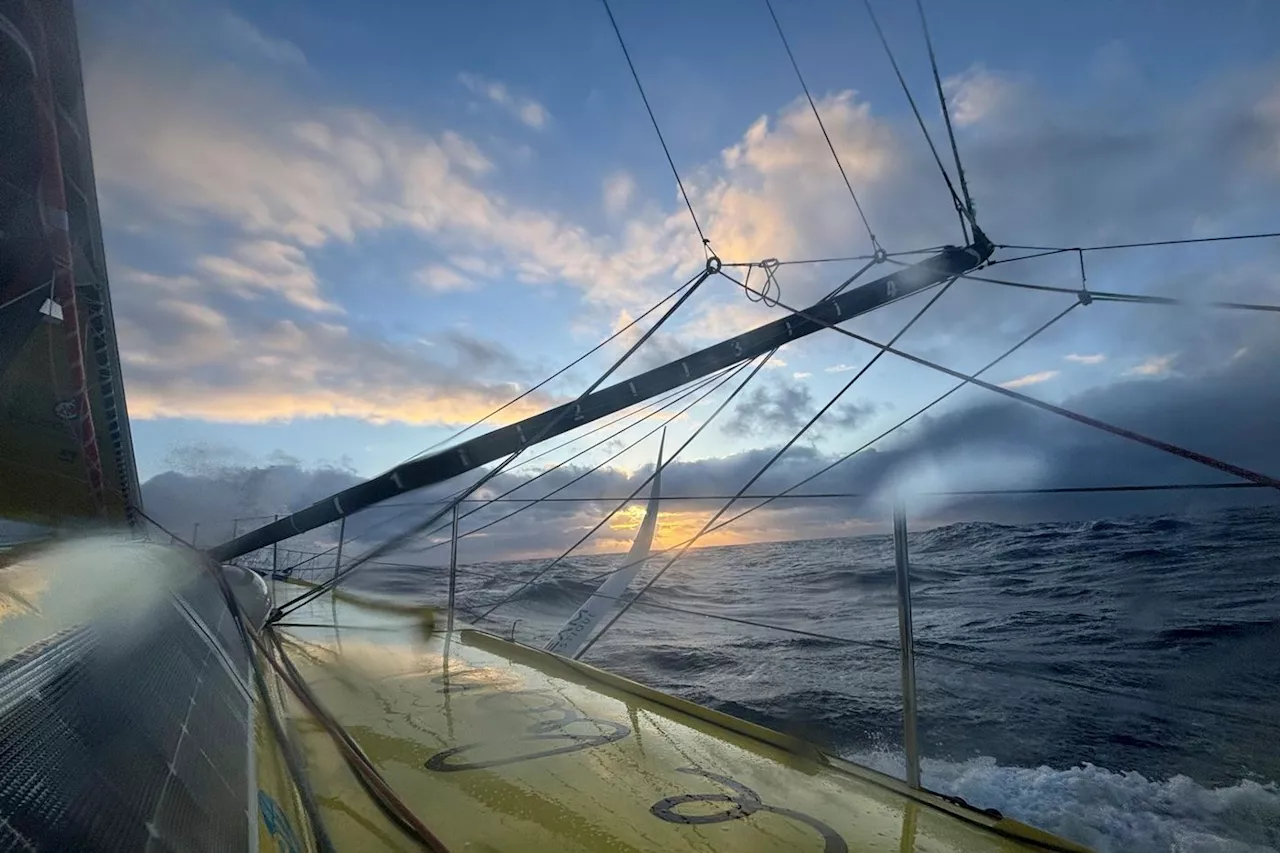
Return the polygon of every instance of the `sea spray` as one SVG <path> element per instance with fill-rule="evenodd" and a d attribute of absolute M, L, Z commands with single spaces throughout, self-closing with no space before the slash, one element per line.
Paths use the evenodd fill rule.
<path fill-rule="evenodd" d="M 1181 774 L 1164 780 L 1150 779 L 1138 772 L 1117 772 L 1087 763 L 1068 768 L 1002 766 L 988 756 L 961 762 L 924 759 L 922 765 L 923 784 L 934 791 L 960 797 L 977 808 L 993 808 L 1008 816 L 1055 833 L 1104 853 L 1263 853 L 1280 849 L 1280 785 L 1243 780 L 1229 786 L 1208 788 Z M 899 751 L 879 750 L 849 755 L 849 760 L 900 778 L 905 774 L 904 758 Z"/>

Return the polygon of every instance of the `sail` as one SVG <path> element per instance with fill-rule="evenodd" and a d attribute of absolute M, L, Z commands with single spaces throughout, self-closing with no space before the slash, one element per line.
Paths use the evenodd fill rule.
<path fill-rule="evenodd" d="M 663 447 L 665 436 L 665 430 L 660 441 L 658 459 L 645 516 L 622 566 L 609 575 L 586 602 L 572 615 L 545 648 L 553 653 L 571 657 L 581 648 L 599 622 L 614 606 L 619 598 L 639 572 L 649 555 L 658 517 Z"/>
<path fill-rule="evenodd" d="M 56 524 L 70 518 L 122 520 L 130 517 L 130 507 L 139 505 L 137 477 L 125 408 L 88 138 L 72 0 L 51 0 L 42 3 L 4 4 L 0 14 L 0 64 L 11 91 L 0 107 L 5 156 L 0 159 L 0 484 L 0 518 Z"/>

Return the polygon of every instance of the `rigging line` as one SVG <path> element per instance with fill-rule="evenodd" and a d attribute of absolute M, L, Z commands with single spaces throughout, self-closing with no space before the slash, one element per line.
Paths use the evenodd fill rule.
<path fill-rule="evenodd" d="M 639 408 L 627 411 L 609 421 L 537 455 L 521 460 L 509 468 L 508 472 L 533 462 L 647 409 L 659 409 L 665 404 L 694 392 L 722 377 L 733 368 L 728 369 L 696 381 L 690 388 L 681 388 Z M 459 498 L 458 503 L 469 502 L 490 503 L 495 500 L 504 499 L 518 489 L 572 461 L 602 443 L 641 423 L 657 412 L 651 412 L 639 421 L 624 428 L 608 438 L 579 452 L 503 493 L 497 498 L 468 501 Z M 380 508 L 401 507 L 414 507 L 421 508 L 436 505 L 460 496 L 463 490 L 458 490 L 436 500 L 422 502 L 380 505 Z M 375 524 L 361 534 L 345 541 L 347 545 L 411 514 L 407 510 Z M 291 572 L 319 557 L 336 552 L 338 546 L 334 545 L 281 571 Z M 427 535 L 434 535 L 450 525 L 446 524 Z M 472 508 L 466 515 L 478 511 Z"/>
<path fill-rule="evenodd" d="M 919 126 L 927 142 L 934 159 L 940 170 L 959 216 L 967 245 L 970 241 L 965 219 L 968 213 L 954 186 L 924 121 L 918 107 L 902 73 L 872 6 L 871 0 L 862 1 L 872 21 L 875 30 L 892 66 L 901 87 L 905 94 Z M 977 225 L 970 214 L 970 222 L 977 231 Z"/>
<path fill-rule="evenodd" d="M 268 630 L 268 643 L 256 640 L 257 645 L 276 673 L 330 737 L 360 785 L 388 819 L 425 850 L 448 853 L 448 849 L 393 790 L 382 774 L 355 740 L 321 703 L 289 657 L 277 632 Z M 272 655 L 270 646 L 274 647 L 277 655 Z"/>
<path fill-rule="evenodd" d="M 1167 700 L 1142 691 L 1130 691 L 1037 673 L 1019 667 L 982 661 L 974 661 L 940 652 L 921 650 L 919 645 L 930 641 L 917 639 L 915 656 L 979 670 L 1009 675 L 1014 675 L 1105 695 L 1139 700 L 1158 706 L 1195 711 L 1209 715 L 1276 728 L 1280 725 L 1275 721 L 1195 704 Z M 721 614 L 617 596 L 600 595 L 599 597 L 625 603 L 630 602 L 650 608 L 817 639 L 853 646 L 865 647 L 897 654 L 900 650 L 897 643 L 852 638 Z"/>
<path fill-rule="evenodd" d="M 709 240 L 705 235 L 695 212 L 689 195 L 686 190 L 638 74 L 608 0 L 601 0 L 623 53 L 627 64 L 664 153 L 705 251 L 709 252 Z"/>
<path fill-rule="evenodd" d="M 369 561 L 368 565 L 392 568 L 419 569 L 429 569 L 435 571 L 446 572 L 450 570 L 449 566 L 436 565 L 432 566 L 419 564 L 399 562 L 381 561 Z M 459 574 L 465 574 L 488 580 L 510 580 L 509 576 L 483 572 L 459 566 L 456 570 Z M 331 567 L 316 568 L 315 571 L 330 571 Z"/>
<path fill-rule="evenodd" d="M 878 257 L 874 254 L 863 254 L 859 255 L 805 259 L 778 260 L 778 266 L 805 264 L 820 264 L 827 263 L 871 260 Z M 946 246 L 934 246 L 928 248 L 904 251 L 886 252 L 881 256 L 886 258 L 893 257 L 932 254 L 948 247 Z M 733 268 L 752 267 L 760 265 L 761 261 L 746 261 L 748 262 L 722 263 L 722 267 Z"/>
<path fill-rule="evenodd" d="M 353 536 L 343 543 L 348 545 L 371 534 L 375 531 L 395 522 L 414 514 L 411 508 L 375 523 L 361 534 Z M 336 544 L 280 571 L 290 573 L 320 557 L 337 552 L 338 546 Z M 460 489 L 438 499 L 418 505 L 418 508 L 435 506 L 458 497 L 465 497 L 465 489 Z"/>
<path fill-rule="evenodd" d="M 964 387 L 966 383 L 960 382 L 949 390 L 859 447 L 802 479 L 783 491 L 780 495 L 766 498 L 761 503 L 746 509 L 712 528 L 707 532 L 714 532 L 733 523 L 814 480 L 905 426 Z M 1079 302 L 1075 302 L 981 368 L 974 376 L 981 375 L 1011 355 L 1064 317 L 1078 306 Z M 664 550 L 672 550 L 687 544 L 691 539 Z M 588 582 L 597 580 L 591 577 Z"/>
<path fill-rule="evenodd" d="M 1073 249 L 1051 249 L 1014 257 L 987 262 L 986 267 L 1026 260 L 1052 256 L 1069 252 L 1078 251 Z"/>
<path fill-rule="evenodd" d="M 837 296 L 854 281 L 863 275 L 873 266 L 879 263 L 882 260 L 878 258 L 867 262 L 850 277 L 833 289 L 825 298 L 827 300 L 833 299 Z M 780 288 L 777 292 L 781 293 Z"/>
<path fill-rule="evenodd" d="M 662 461 L 661 466 L 656 468 L 653 474 L 637 485 L 630 496 L 607 513 L 589 530 L 572 545 L 541 570 L 525 581 L 514 591 L 486 610 L 483 615 L 487 617 L 500 607 L 513 600 L 540 578 L 544 576 L 567 557 L 610 520 L 614 514 L 629 502 L 647 486 L 660 471 L 665 471 L 675 460 L 755 377 L 777 351 L 776 347 L 767 353 L 752 369 L 748 376 L 721 401 L 716 408 L 672 454 Z"/>
<path fill-rule="evenodd" d="M 447 569 L 447 566 L 433 566 L 421 564 L 393 561 L 371 560 L 368 565 L 390 568 L 423 569 Z M 498 580 L 507 578 L 507 576 L 481 572 L 460 567 L 457 572 L 475 575 L 482 578 Z M 290 549 L 290 553 L 300 556 L 307 555 L 312 558 L 323 556 L 325 553 L 311 553 L 304 551 Z M 317 567 L 307 570 L 317 572 L 329 572 L 334 568 L 330 565 Z M 254 570 L 250 567 L 241 566 L 247 568 Z"/>
<path fill-rule="evenodd" d="M 481 506 L 470 509 L 459 518 L 460 521 L 481 510 L 494 501 L 507 499 L 520 501 L 537 502 L 541 498 L 508 498 L 512 494 L 563 467 L 622 434 L 642 424 L 661 413 L 662 406 L 670 402 L 679 402 L 719 379 L 723 380 L 731 371 L 727 370 L 703 379 L 686 388 L 678 389 L 675 393 L 667 395 L 656 404 L 650 403 L 639 409 L 629 412 L 626 416 L 632 416 L 647 409 L 652 409 L 635 422 L 624 427 L 584 448 L 555 464 L 520 482 L 493 498 L 478 499 Z M 511 466 L 508 472 L 538 459 L 553 451 L 549 451 Z M 452 527 L 451 520 L 424 535 L 432 536 Z M 549 494 L 554 494 L 575 483 L 587 474 L 584 474 L 554 490 Z M 594 429 L 588 433 L 564 443 L 553 449 L 558 449 L 600 430 Z M 429 550 L 444 544 L 450 540 L 445 540 L 427 546 L 421 550 Z M 603 465 L 629 448 L 624 448 L 608 458 Z M 484 528 L 476 528 L 464 535 L 470 535 Z M 612 423 L 616 423 L 625 418 L 616 418 Z M 683 414 L 690 406 L 678 413 Z"/>
<path fill-rule="evenodd" d="M 573 437 L 534 456 L 523 459 L 511 466 L 508 471 L 530 464 L 567 446 L 651 408 L 657 408 L 715 381 L 734 368 L 730 367 L 698 380 L 688 388 L 678 388 L 655 401 L 651 401 L 643 406 L 625 411 L 613 418 L 595 426 L 589 430 Z M 438 499 L 414 502 L 380 504 L 378 508 L 405 507 L 425 508 L 456 498 L 463 490 L 457 490 Z M 347 545 L 411 514 L 407 510 L 376 523 L 359 535 L 346 540 Z M 338 548 L 334 545 L 282 570 L 284 572 L 291 572 L 319 557 L 334 553 Z M 249 516 L 238 520 L 266 519 L 274 516 Z M 475 499 L 458 501 L 487 503 L 495 499 Z M 579 453 L 562 463 L 572 461 Z"/>
<path fill-rule="evenodd" d="M 781 307 L 805 319 L 836 331 L 855 340 L 878 347 L 898 357 L 993 392 L 1097 429 L 1262 485 L 1280 489 L 1280 480 L 1177 445 L 1144 435 L 982 380 L 915 355 L 878 342 L 816 317 L 801 309 L 794 309 L 779 302 Z"/>
<path fill-rule="evenodd" d="M 780 39 L 820 129 L 869 237 L 871 245 L 879 257 L 882 249 L 875 235 L 827 130 L 775 11 L 771 0 L 764 0 Z"/>
<path fill-rule="evenodd" d="M 887 351 L 886 347 L 881 349 L 817 412 L 738 490 L 737 495 L 722 506 L 685 545 L 652 576 L 636 594 L 637 599 L 653 587 L 662 576 L 724 515 L 738 498 L 742 495 L 833 406 L 882 356 Z M 891 344 L 897 342 L 950 288 L 955 281 L 954 276 L 940 288 L 932 296 L 891 339 Z M 608 622 L 572 656 L 576 659 L 581 658 L 630 608 L 630 603 L 626 603 L 614 613 Z"/>
<path fill-rule="evenodd" d="M 459 498 L 455 498 L 425 521 L 408 530 L 390 537 L 382 543 L 359 557 L 348 566 L 309 592 L 296 596 L 277 609 L 273 617 L 278 618 L 335 588 L 365 561 L 381 555 L 401 545 L 435 523 L 453 508 Z M 703 271 L 667 311 L 618 359 L 584 390 L 577 399 L 581 401 L 593 392 L 660 329 L 705 282 L 721 266 L 714 256 L 709 258 Z M 475 483 L 466 488 L 461 498 L 471 494 L 505 470 L 525 448 L 523 446 L 489 471 Z M 525 447 L 538 442 L 559 424 L 572 410 L 571 405 L 563 409 L 540 430 Z"/>
<path fill-rule="evenodd" d="M 1097 301 L 1184 306 L 1189 307 L 1202 307 L 1269 312 L 1280 312 L 1280 305 L 1211 300 L 1202 302 L 1172 297 L 1102 291 L 1097 291 L 1090 289 L 1087 294 Z M 1081 293 L 1080 289 L 1028 283 L 964 274 L 962 278 L 1016 288 L 1075 295 Z"/>
<path fill-rule="evenodd" d="M 702 402 L 715 392 L 746 366 L 745 362 L 720 378 L 720 381 L 700 396 L 634 441 L 626 445 L 603 460 L 550 492 L 543 497 L 509 500 L 525 500 L 527 504 L 499 517 L 460 534 L 459 539 L 476 534 L 520 513 L 525 511 L 542 502 L 552 498 L 555 494 L 574 485 L 671 424 L 677 419 Z M 446 539 L 417 550 L 422 552 L 442 546 L 452 540 Z M 459 520 L 484 509 L 487 503 L 468 511 Z M 642 421 L 618 431 L 615 436 L 639 425 Z M 445 525 L 432 532 L 434 534 L 446 529 L 449 525 Z M 520 488 L 534 480 L 528 480 L 516 487 Z M 553 468 L 541 473 L 549 473 Z M 493 500 L 506 499 L 505 496 Z M 514 489 L 504 494 L 510 494 Z"/>
<path fill-rule="evenodd" d="M 1280 238 L 1280 232 L 1264 232 L 1247 234 L 1218 236 L 1203 238 L 1191 238 L 1125 243 L 1109 244 L 1067 248 L 1009 244 L 999 244 L 995 248 L 1034 251 L 1099 251 L 1192 244 L 1271 238 Z"/>
<path fill-rule="evenodd" d="M 1029 488 L 1021 489 L 992 489 L 931 491 L 912 493 L 924 497 L 1097 493 L 1122 492 L 1266 488 L 1259 484 L 1248 482 L 1219 483 L 1125 484 L 1096 486 Z M 874 497 L 872 492 L 827 492 L 792 494 L 784 492 L 769 494 L 744 494 L 740 500 L 814 499 L 819 500 Z M 623 496 L 593 496 L 589 497 L 545 497 L 536 500 L 552 503 L 576 503 L 613 502 L 630 499 Z M 693 495 L 663 495 L 661 501 L 721 501 L 730 499 L 733 495 L 723 494 Z M 515 502 L 527 499 L 494 499 L 494 502 Z M 635 503 L 643 502 L 642 498 L 636 498 Z"/>
<path fill-rule="evenodd" d="M 663 406 L 703 387 L 721 377 L 731 368 L 727 368 L 698 380 L 687 387 L 680 387 L 640 407 L 627 409 L 617 416 L 533 456 L 524 459 L 512 466 L 510 470 L 530 464 L 624 420 L 635 416 L 648 409 L 659 409 Z M 650 411 L 641 421 L 655 413 Z"/>
<path fill-rule="evenodd" d="M 922 0 L 915 0 L 929 57 L 937 94 L 950 144 L 965 206 L 965 210 L 971 222 L 976 222 L 976 210 L 971 196 L 959 151 L 941 79 Z"/>
<path fill-rule="evenodd" d="M 607 438 L 602 441 L 577 453 L 563 461 L 506 491 L 497 498 L 466 502 L 478 502 L 486 504 L 498 499 L 505 499 L 515 491 L 532 482 L 545 474 L 549 473 L 570 462 L 599 445 L 611 439 Z M 691 389 L 681 389 L 662 398 L 659 402 L 658 407 L 674 399 L 688 395 L 723 376 L 726 371 L 722 372 L 703 379 L 694 384 Z M 421 503 L 387 504 L 382 505 L 384 508 L 394 506 L 415 507 L 419 508 L 436 505 L 457 497 L 455 502 L 461 504 L 465 496 L 462 489 L 454 492 L 450 495 L 435 501 Z M 412 510 L 406 510 L 376 524 L 358 536 L 346 541 L 347 545 L 357 539 L 364 538 L 376 530 L 401 519 L 412 513 Z M 605 427 L 597 427 L 588 432 L 539 455 L 521 461 L 512 466 L 508 471 L 530 463 L 545 455 L 593 433 Z M 334 545 L 327 549 L 311 556 L 283 570 L 288 573 L 322 556 L 335 552 L 338 546 Z M 624 415 L 609 422 L 614 424 L 647 408 L 652 408 L 656 405 L 651 403 L 640 409 L 625 413 Z M 631 424 L 614 434 L 611 438 L 637 425 L 656 413 L 652 412 L 635 424 Z M 449 526 L 447 523 L 426 535 L 434 535 Z M 482 506 L 469 510 L 463 517 L 479 510 Z M 423 550 L 428 550 L 444 543 L 436 543 Z"/>
<path fill-rule="evenodd" d="M 411 456 L 407 461 L 411 461 L 427 454 L 443 445 L 453 441 L 546 385 L 583 361 L 629 330 L 695 281 L 696 275 L 665 296 L 661 300 L 650 307 L 643 313 L 580 356 L 541 381 L 479 419 L 445 438 Z"/>
<path fill-rule="evenodd" d="M 40 291 L 52 291 L 52 280 L 37 285 L 29 290 L 0 304 L 0 312 L 13 305 L 26 299 Z"/>
<path fill-rule="evenodd" d="M 695 282 L 699 276 L 694 276 L 643 313 L 634 321 L 606 339 L 579 358 L 564 367 L 559 371 L 525 392 L 483 419 L 484 420 L 546 384 L 610 342 L 681 291 Z M 572 443 L 631 416 L 649 406 L 623 413 L 618 417 L 595 427 L 589 431 L 531 457 L 524 459 L 512 468 L 525 465 L 544 457 Z M 406 512 L 385 519 L 364 532 L 364 536 L 403 518 L 410 513 Z M 291 572 L 314 559 L 337 550 L 336 545 L 292 566 L 287 567 L 282 571 Z M 437 500 L 424 503 L 419 506 L 427 506 L 440 503 L 457 497 L 461 493 L 456 491 Z M 669 396 L 663 399 L 663 403 L 683 393 L 678 389 Z M 410 458 L 416 458 L 428 452 L 442 442 L 432 446 Z M 472 424 L 445 441 L 451 440 L 476 425 Z M 714 376 L 701 381 L 713 381 Z"/>

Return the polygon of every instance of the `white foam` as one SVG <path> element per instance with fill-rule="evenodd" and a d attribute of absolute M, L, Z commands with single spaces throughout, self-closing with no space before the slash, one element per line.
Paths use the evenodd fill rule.
<path fill-rule="evenodd" d="M 1136 772 L 1116 772 L 1087 763 L 1067 769 L 999 766 L 993 758 L 981 757 L 958 763 L 926 759 L 922 763 L 923 782 L 929 789 L 960 797 L 979 808 L 994 808 L 1011 817 L 1088 846 L 1102 853 L 1269 853 L 1280 848 L 1280 786 L 1244 780 L 1228 787 L 1206 788 L 1182 774 L 1165 780 L 1152 780 Z M 902 779 L 905 766 L 901 753 L 879 751 L 851 756 L 851 760 Z"/>

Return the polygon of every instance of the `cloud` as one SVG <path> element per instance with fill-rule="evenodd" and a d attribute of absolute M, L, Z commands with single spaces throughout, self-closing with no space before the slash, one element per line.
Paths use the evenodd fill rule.
<path fill-rule="evenodd" d="M 1167 375 L 1171 370 L 1171 365 L 1175 356 L 1171 355 L 1164 356 L 1152 356 L 1141 363 L 1125 371 L 1125 376 L 1152 377 Z"/>
<path fill-rule="evenodd" d="M 500 265 L 483 257 L 475 255 L 453 255 L 448 258 L 450 264 L 457 268 L 474 276 L 484 278 L 494 278 L 502 272 Z"/>
<path fill-rule="evenodd" d="M 1088 365 L 1095 365 L 1105 362 L 1107 357 L 1103 354 L 1095 354 L 1085 355 L 1072 353 L 1064 356 L 1064 360 L 1077 364 Z"/>
<path fill-rule="evenodd" d="M 961 128 L 960 147 L 986 232 L 1034 245 L 1083 245 L 1170 236 L 1213 234 L 1262 230 L 1275 218 L 1280 172 L 1273 167 L 1280 125 L 1266 105 L 1280 102 L 1273 65 L 1220 74 L 1174 99 L 1158 91 L 1090 91 L 1078 98 L 1040 90 L 1036 83 L 992 68 L 971 69 L 951 82 L 973 122 Z M 715 246 L 726 260 L 847 255 L 867 250 L 862 228 L 806 103 L 800 100 L 756 121 L 724 154 L 721 165 L 696 173 L 694 203 Z M 957 240 L 954 216 L 919 133 L 878 113 L 854 93 L 819 96 L 818 103 L 876 233 L 887 247 L 922 246 Z M 994 332 L 1011 342 L 1046 320 L 1049 300 L 1042 296 L 968 285 L 954 288 L 912 334 L 915 351 L 950 361 Z M 1169 312 L 1136 325 L 1125 311 L 1090 312 L 1093 335 L 1085 335 L 1079 317 L 1060 325 L 1077 333 L 1057 339 L 1063 351 L 1089 352 L 1100 336 L 1119 342 L 1109 358 L 1132 358 L 1158 338 L 1198 335 L 1191 312 Z M 1276 276 L 1243 264 L 1249 249 L 1240 245 L 1242 266 L 1225 276 L 1208 269 L 1155 263 L 1140 280 L 1126 279 L 1126 286 L 1174 296 L 1202 295 L 1211 287 L 1256 295 Z M 802 306 L 819 298 L 847 274 L 837 267 L 790 266 L 780 276 L 786 302 Z M 1071 285 L 1073 271 L 1062 257 L 1009 266 L 1009 277 Z M 865 332 L 884 341 L 907 319 L 890 308 L 858 320 Z M 1090 258 L 1090 278 L 1115 273 L 1120 254 Z M 1163 256 L 1173 261 L 1196 257 L 1189 253 Z M 902 198 L 921 200 L 905 207 Z"/>
<path fill-rule="evenodd" d="M 529 127 L 538 130 L 542 129 L 549 123 L 550 115 L 543 105 L 534 99 L 513 95 L 506 84 L 477 75 L 463 72 L 458 79 L 472 93 L 486 98 Z"/>
<path fill-rule="evenodd" d="M 1049 370 L 1028 374 L 1018 378 L 1001 383 L 1001 387 L 1015 389 L 1045 382 L 1054 379 L 1059 375 L 1059 371 Z"/>
<path fill-rule="evenodd" d="M 869 401 L 858 403 L 847 403 L 836 405 L 816 424 L 814 428 L 834 426 L 845 429 L 855 429 L 861 427 L 874 415 L 888 408 L 886 405 Z"/>
<path fill-rule="evenodd" d="M 616 234 L 594 233 L 557 213 L 513 203 L 486 184 L 496 169 L 474 142 L 452 130 L 427 131 L 386 122 L 367 111 L 343 107 L 319 107 L 228 67 L 111 50 L 97 52 L 86 75 L 95 133 L 95 163 L 102 196 L 151 230 L 206 232 L 232 226 L 248 240 L 267 240 L 299 247 L 307 256 L 334 241 L 354 244 L 368 233 L 409 228 L 449 256 L 485 258 L 488 265 L 498 264 L 516 282 L 568 284 L 592 301 L 640 306 L 693 258 L 677 245 L 692 246 L 691 228 L 679 212 L 651 210 L 628 219 Z"/>
<path fill-rule="evenodd" d="M 194 277 L 171 278 L 122 270 L 115 275 L 119 335 L 131 416 L 138 419 L 195 418 L 218 422 L 259 423 L 297 418 L 350 417 L 375 423 L 468 424 L 519 393 L 511 377 L 524 375 L 522 367 L 503 347 L 456 331 L 440 334 L 429 351 L 415 345 L 403 345 L 335 323 L 281 318 L 260 311 L 234 315 L 205 302 L 209 286 Z M 516 420 L 542 410 L 554 401 L 536 393 L 506 410 L 503 417 Z"/>
<path fill-rule="evenodd" d="M 287 40 L 268 36 L 250 22 L 230 12 L 223 12 L 221 19 L 221 27 L 227 39 L 234 45 L 252 54 L 259 56 L 279 65 L 301 67 L 306 66 L 307 62 L 303 51 L 295 44 Z"/>
<path fill-rule="evenodd" d="M 117 57 L 88 68 L 100 186 L 108 201 L 132 200 L 154 226 L 236 232 L 226 252 L 202 250 L 205 257 L 230 259 L 261 273 L 241 256 L 242 245 L 275 243 L 302 251 L 307 271 L 332 243 L 356 244 L 373 231 L 405 230 L 432 245 L 443 266 L 469 278 L 568 285 L 609 318 L 636 307 L 701 257 L 675 193 L 666 207 L 629 204 L 630 215 L 610 232 L 558 212 L 519 204 L 495 189 L 505 177 L 479 145 L 453 130 L 395 124 L 363 110 L 322 106 L 233 72 Z M 985 68 L 983 85 L 1002 93 L 994 106 L 978 97 L 975 73 L 965 81 L 975 120 L 961 128 L 961 147 L 986 228 L 998 240 L 1064 245 L 1181 234 L 1209 226 L 1222 231 L 1275 217 L 1277 119 L 1274 69 L 1265 67 L 1210 81 L 1173 99 L 1152 92 L 1145 109 L 1118 122 L 1109 93 L 1090 92 L 1075 101 Z M 849 254 L 865 249 L 858 220 L 806 103 L 801 98 L 759 117 L 710 162 L 689 165 L 685 181 L 714 246 L 726 260 Z M 953 213 L 916 131 L 851 91 L 818 96 L 819 107 L 878 235 L 891 250 L 958 240 Z M 1225 362 L 1250 335 L 1247 318 L 1168 312 L 1130 315 L 1147 307 L 1096 304 L 1060 324 L 1046 360 L 1114 341 L 1109 358 L 1127 363 L 1177 347 L 1183 364 Z M 912 350 L 956 364 L 996 340 L 1014 340 L 1047 318 L 1049 297 L 969 282 L 952 289 L 912 334 Z M 240 345 L 239 310 L 208 298 L 208 286 L 220 282 L 244 298 L 275 292 L 305 311 L 307 276 L 296 267 L 284 292 L 233 266 L 169 268 L 171 285 L 194 279 L 199 292 L 152 296 L 195 351 L 210 352 L 224 340 Z M 782 312 L 747 303 L 714 280 L 673 326 L 676 339 L 645 348 L 656 355 L 758 326 Z M 1218 298 L 1245 298 L 1245 288 L 1275 289 L 1275 264 L 1264 256 L 1211 274 L 1169 263 L 1141 283 L 1168 295 L 1213 291 Z M 806 304 L 848 274 L 836 265 L 814 270 L 788 266 L 780 277 L 787 302 Z M 178 386 L 147 374 L 149 411 L 198 409 Z M 343 377 L 335 410 L 368 412 L 381 399 Z M 224 392 L 225 367 L 205 360 L 189 383 L 217 397 Z M 305 319 L 290 322 L 323 341 L 334 327 L 366 346 L 370 331 Z M 855 321 L 873 337 L 901 322 L 906 303 Z M 163 361 L 169 349 L 147 338 L 130 355 L 135 370 Z M 1016 268 L 1034 280 L 1071 281 L 1047 261 Z M 151 315 L 122 305 L 119 316 L 139 326 Z M 318 285 L 314 299 L 339 305 L 341 295 Z M 286 336 L 267 327 L 268 340 Z"/>
<path fill-rule="evenodd" d="M 737 436 L 766 435 L 795 432 L 802 426 L 815 409 L 811 392 L 807 386 L 769 382 L 750 387 L 735 406 L 730 417 L 722 427 L 726 434 Z"/>
<path fill-rule="evenodd" d="M 775 116 L 761 116 L 745 132 L 739 141 L 722 151 L 720 176 L 695 183 L 695 207 L 704 212 L 706 229 L 717 251 L 727 260 L 756 260 L 768 257 L 796 257 L 798 253 L 835 247 L 850 248 L 848 235 L 855 234 L 855 215 L 807 102 L 797 98 Z M 890 180 L 901 160 L 896 151 L 895 130 L 872 114 L 870 106 L 850 90 L 819 98 L 818 107 L 851 182 L 861 190 Z"/>
<path fill-rule="evenodd" d="M 857 366 L 840 363 L 840 364 L 835 365 L 824 368 L 824 372 L 831 373 L 849 372 L 857 369 Z"/>
<path fill-rule="evenodd" d="M 195 262 L 196 268 L 245 298 L 256 299 L 261 292 L 272 293 L 297 306 L 316 313 L 344 313 L 340 306 L 320 296 L 318 279 L 308 263 L 305 253 L 297 247 L 273 240 L 241 241 L 235 248 L 232 257 L 205 255 L 198 257 Z"/>
<path fill-rule="evenodd" d="M 1005 110 L 1015 105 L 1021 94 L 1021 86 L 1009 78 L 989 72 L 982 64 L 975 64 L 962 73 L 946 78 L 943 82 L 943 88 L 948 98 L 954 124 L 959 127 L 966 127 L 997 116 Z"/>
<path fill-rule="evenodd" d="M 602 190 L 604 207 L 607 213 L 616 216 L 624 212 L 630 202 L 635 191 L 635 181 L 628 172 L 622 171 L 613 174 L 606 178 Z"/>
<path fill-rule="evenodd" d="M 273 515 L 295 510 L 360 481 L 351 471 L 338 467 L 303 468 L 295 461 L 286 460 L 258 462 L 231 448 L 201 444 L 174 447 L 166 458 L 172 469 L 148 480 L 142 487 L 143 499 L 149 514 L 165 527 L 184 537 L 190 537 L 195 524 L 200 523 L 197 544 L 207 547 L 270 521 Z M 307 537 L 308 545 L 334 533 L 319 531 L 317 536 Z M 286 554 L 284 564 L 292 562 Z"/>
<path fill-rule="evenodd" d="M 464 276 L 452 267 L 440 264 L 431 264 L 424 267 L 417 272 L 415 277 L 417 281 L 432 291 L 442 293 L 471 290 L 476 288 L 475 282 Z"/>
<path fill-rule="evenodd" d="M 794 372 L 791 377 L 796 380 L 801 380 L 812 377 L 813 374 L 810 372 Z"/>

